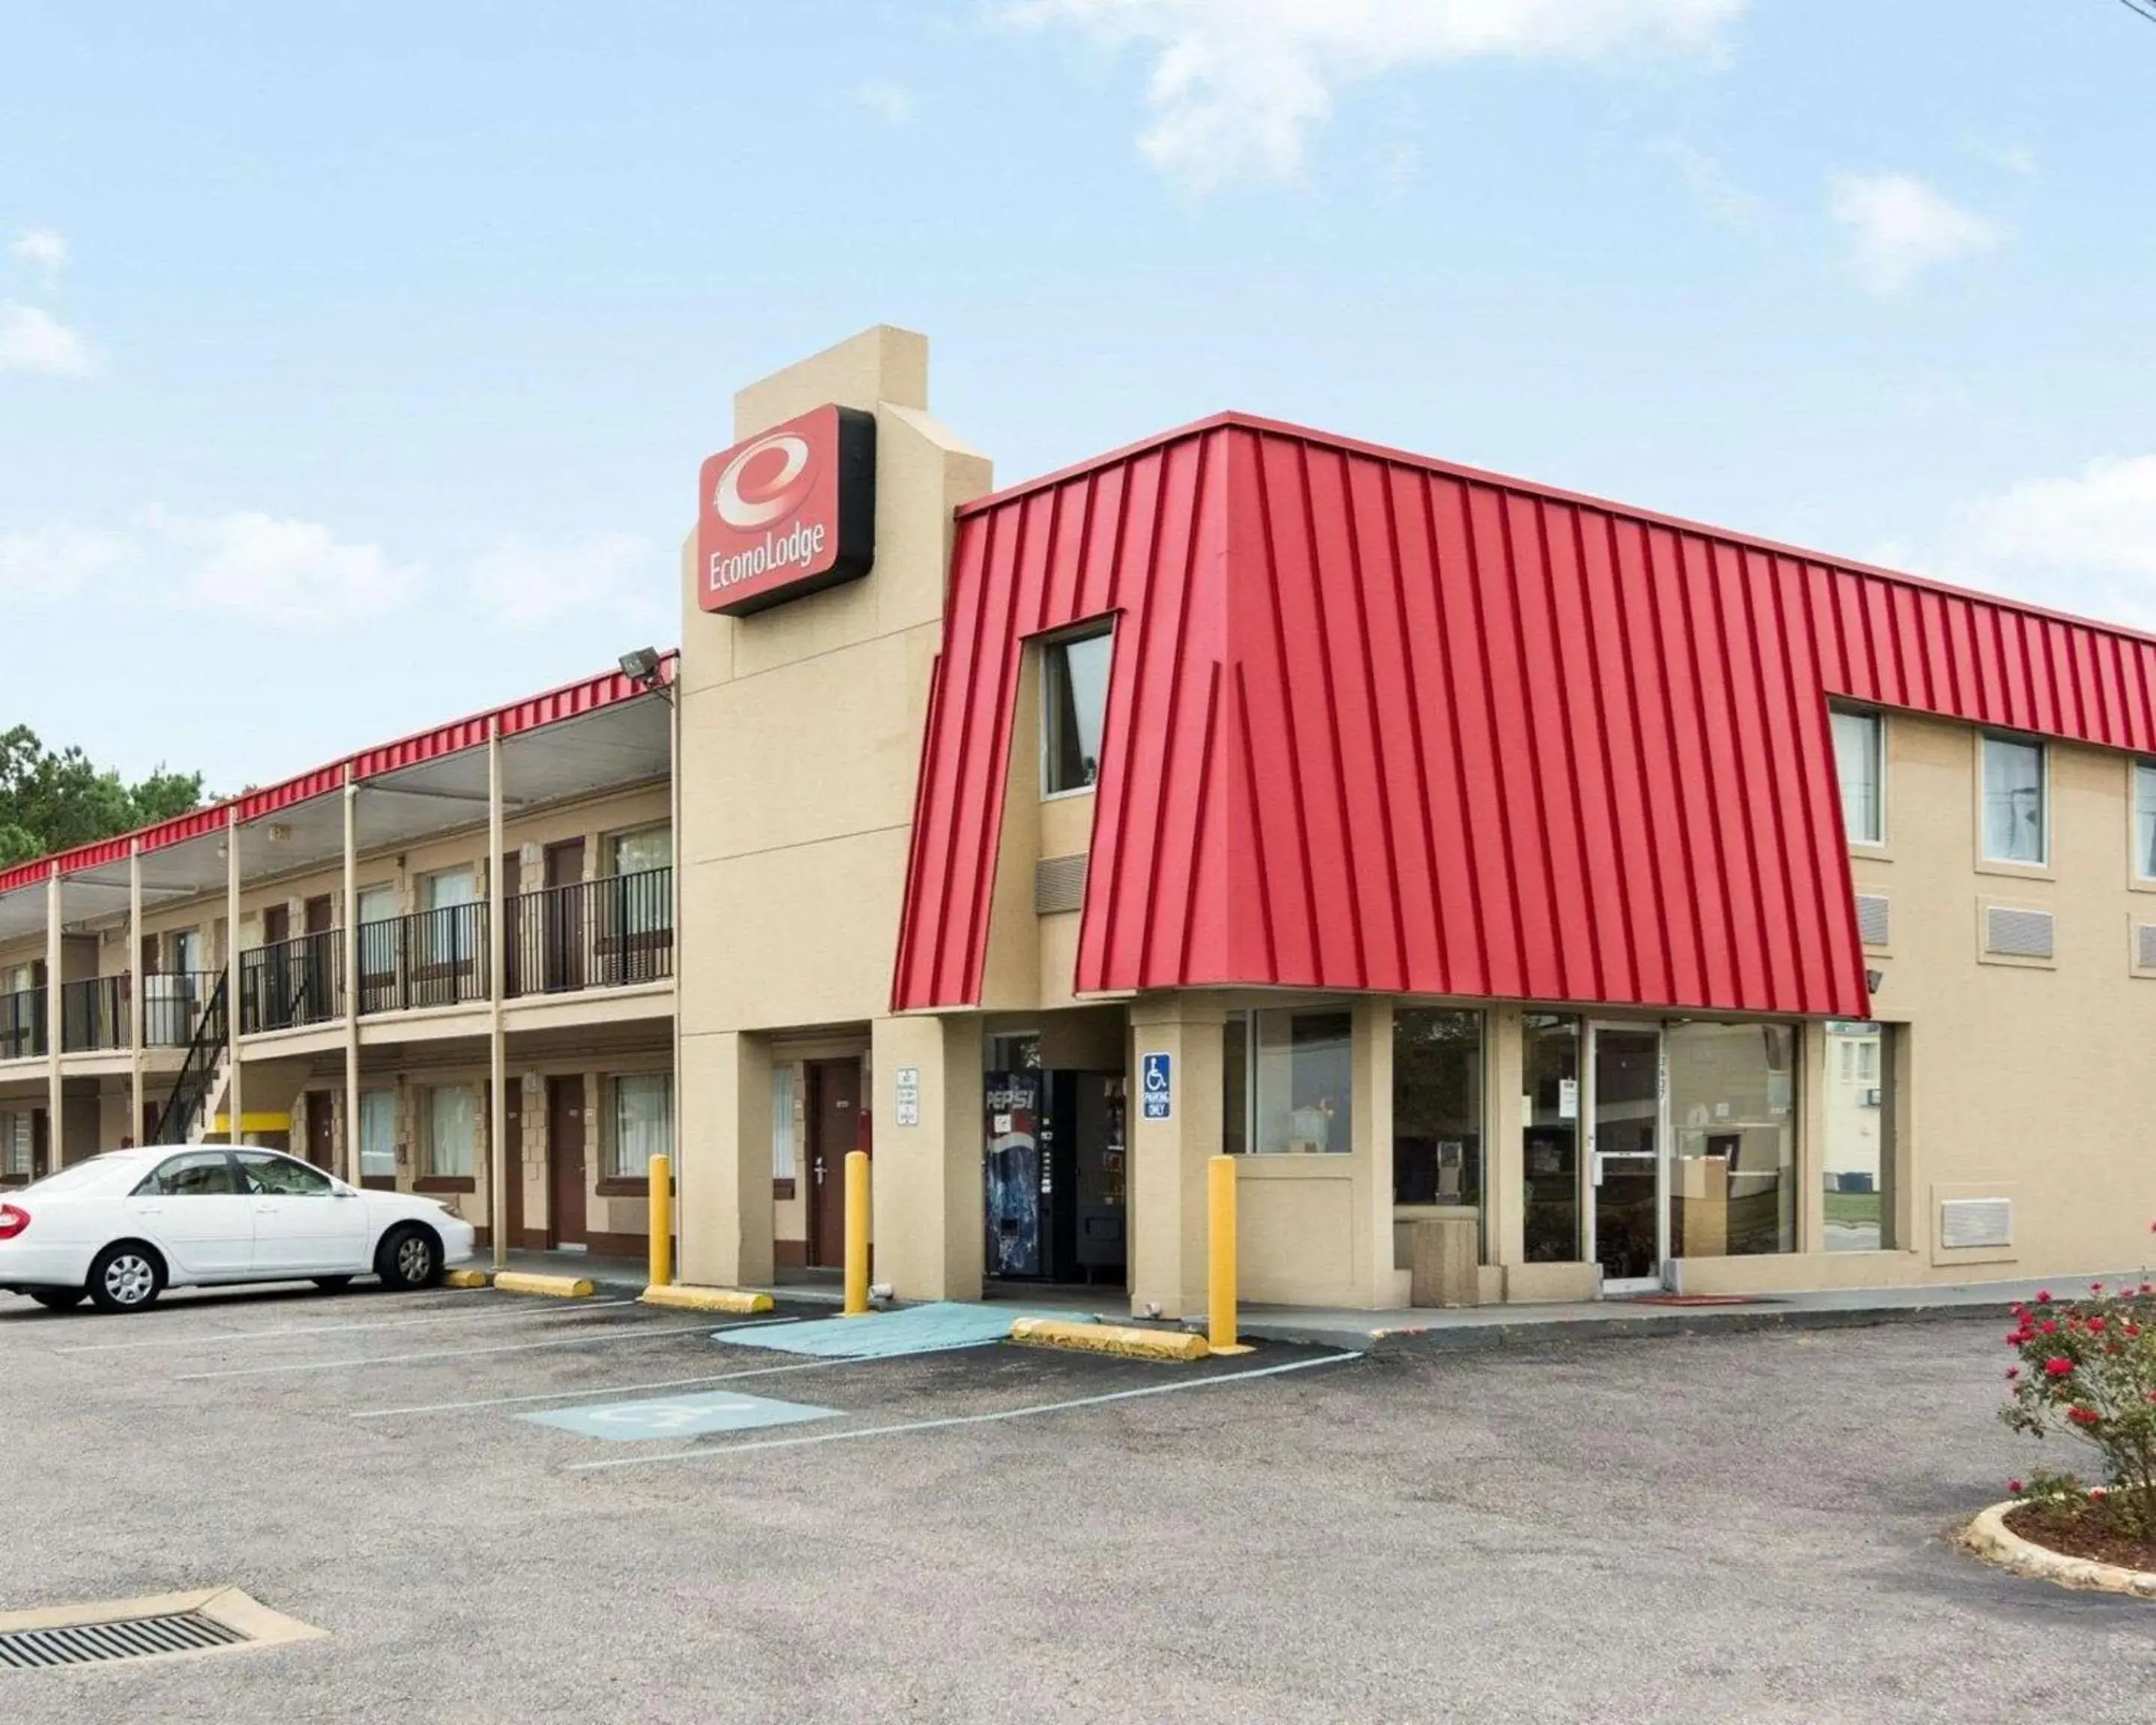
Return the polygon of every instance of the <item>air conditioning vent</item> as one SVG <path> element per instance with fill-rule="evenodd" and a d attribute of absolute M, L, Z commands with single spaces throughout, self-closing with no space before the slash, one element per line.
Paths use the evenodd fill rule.
<path fill-rule="evenodd" d="M 2156 970 L 2156 924 L 2137 924 L 2135 929 L 2136 966 L 2140 968 Z"/>
<path fill-rule="evenodd" d="M 2053 917 L 2050 912 L 1998 906 L 1985 906 L 1985 948 L 1988 952 L 2001 956 L 2046 959 L 2053 957 Z"/>
<path fill-rule="evenodd" d="M 2004 1248 L 2012 1244 L 2012 1200 L 2003 1198 L 1943 1200 L 1940 1204 L 1940 1245 L 1943 1249 Z"/>
<path fill-rule="evenodd" d="M 1035 911 L 1041 915 L 1081 910 L 1083 904 L 1088 857 L 1083 853 L 1040 860 L 1035 866 Z"/>
<path fill-rule="evenodd" d="M 1861 942 L 1866 945 L 1883 947 L 1889 944 L 1889 900 L 1886 896 L 1858 894 L 1856 897 L 1856 916 Z"/>

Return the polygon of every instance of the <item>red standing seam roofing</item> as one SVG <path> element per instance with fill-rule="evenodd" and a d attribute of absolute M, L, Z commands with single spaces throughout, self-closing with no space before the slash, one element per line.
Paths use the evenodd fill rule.
<path fill-rule="evenodd" d="M 495 720 L 504 740 L 593 712 L 645 694 L 648 689 L 617 670 L 567 684 L 497 708 L 367 749 L 270 787 L 219 802 L 151 826 L 51 855 L 0 871 L 0 894 L 43 883 L 55 873 L 73 874 L 127 859 L 138 839 L 146 855 L 223 829 L 235 809 L 243 825 L 341 789 L 348 776 L 357 783 L 485 744 Z M 672 683 L 678 672 L 679 651 L 660 655 L 660 682 Z"/>
<path fill-rule="evenodd" d="M 1116 630 L 1075 983 L 1081 993 L 1206 985 L 1285 986 L 1861 1017 L 1870 1009 L 1827 716 L 1830 696 L 2128 750 L 2156 752 L 2156 639 L 1593 499 L 1263 419 L 1228 413 L 980 501 L 960 510 L 941 656 L 932 690 L 892 998 L 899 1010 L 979 1001 L 1021 649 L 1029 636 L 1100 618 Z"/>

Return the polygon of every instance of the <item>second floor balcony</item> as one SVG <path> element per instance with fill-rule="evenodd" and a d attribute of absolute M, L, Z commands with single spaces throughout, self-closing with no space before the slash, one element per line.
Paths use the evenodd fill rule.
<path fill-rule="evenodd" d="M 125 1051 L 133 1045 L 136 978 L 124 973 L 64 982 L 60 986 L 61 1051 L 67 1055 Z M 186 1049 L 193 1040 L 221 978 L 214 972 L 151 973 L 144 981 L 142 1037 L 145 1050 Z M 49 990 L 44 986 L 0 995 L 0 1061 L 46 1057 L 50 1051 Z"/>

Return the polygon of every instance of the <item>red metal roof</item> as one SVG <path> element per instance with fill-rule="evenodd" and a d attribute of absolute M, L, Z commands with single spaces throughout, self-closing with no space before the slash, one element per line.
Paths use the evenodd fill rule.
<path fill-rule="evenodd" d="M 647 692 L 617 670 L 567 685 L 352 755 L 290 779 L 131 832 L 37 859 L 0 873 L 0 894 L 43 883 L 54 873 L 74 873 L 126 860 L 137 839 L 146 855 L 222 830 L 236 806 L 241 824 L 250 823 L 305 802 L 340 791 L 347 776 L 359 782 L 485 744 L 496 718 L 505 739 L 591 713 Z M 660 680 L 671 682 L 678 671 L 678 650 L 661 656 Z"/>
<path fill-rule="evenodd" d="M 1273 985 L 1855 1016 L 1869 1010 L 1826 715 L 1830 694 L 2133 750 L 2156 750 L 2156 639 L 1744 536 L 1273 422 L 1225 414 L 976 503 L 961 511 L 941 657 L 931 701 L 893 995 L 899 1009 L 978 1001 L 1020 648 L 1027 635 L 1108 614 L 1117 624 L 1075 985 L 1082 992 L 1210 985 Z"/>

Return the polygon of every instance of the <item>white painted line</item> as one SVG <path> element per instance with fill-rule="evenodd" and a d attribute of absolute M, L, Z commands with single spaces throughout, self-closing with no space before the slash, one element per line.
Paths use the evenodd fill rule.
<path fill-rule="evenodd" d="M 173 1382 L 191 1382 L 248 1376 L 431 1362 L 568 1346 L 588 1346 L 611 1341 L 631 1341 L 711 1331 L 708 1323 L 660 1327 L 629 1327 L 598 1335 L 586 1334 L 470 1349 L 453 1349 L 388 1357 L 357 1357 L 322 1361 L 286 1363 L 177 1375 Z"/>
<path fill-rule="evenodd" d="M 881 1362 L 890 1358 L 911 1358 L 997 1345 L 993 1342 L 956 1344 L 899 1356 L 877 1357 L 854 1356 L 818 1358 L 797 1363 L 748 1368 L 704 1376 L 644 1383 L 559 1390 L 480 1399 L 361 1411 L 346 1417 L 362 1420 L 457 1412 L 536 1402 L 608 1397 L 633 1392 L 692 1386 L 773 1374 Z"/>
<path fill-rule="evenodd" d="M 1364 1356 L 1357 1351 L 1247 1370 L 1219 1373 L 1066 1400 L 983 1413 L 823 1433 L 808 1436 L 718 1445 L 659 1455 L 572 1464 L 564 1471 L 582 1471 L 706 1460 L 749 1451 L 801 1446 L 998 1422 L 1286 1373 L 1358 1359 Z"/>
<path fill-rule="evenodd" d="M 87 1344 L 51 1350 L 57 1355 L 77 1355 L 104 1352 L 158 1348 L 175 1350 L 193 1348 L 215 1348 L 238 1343 L 323 1334 L 374 1331 L 452 1323 L 525 1322 L 543 1317 L 571 1317 L 603 1309 L 639 1304 L 633 1299 L 580 1302 L 577 1306 L 538 1310 L 522 1306 L 462 1311 L 370 1323 L 287 1327 L 280 1328 L 235 1331 L 205 1337 L 162 1337 L 126 1342 Z"/>

